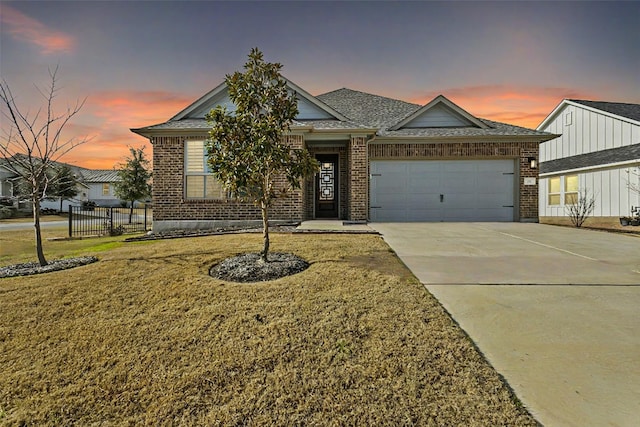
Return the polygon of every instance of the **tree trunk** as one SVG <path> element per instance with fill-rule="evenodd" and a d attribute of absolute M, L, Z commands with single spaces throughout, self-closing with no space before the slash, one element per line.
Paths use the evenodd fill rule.
<path fill-rule="evenodd" d="M 48 264 L 44 255 L 42 243 L 41 229 L 40 224 L 40 200 L 37 198 L 33 198 L 33 213 L 34 223 L 36 242 L 36 248 L 38 260 L 41 266 L 45 266 Z"/>
<path fill-rule="evenodd" d="M 64 200 L 61 196 L 60 198 L 60 206 L 59 213 L 62 213 L 63 211 L 63 200 Z"/>
<path fill-rule="evenodd" d="M 129 224 L 133 223 L 132 222 L 132 219 L 134 207 L 134 200 L 133 200 L 129 203 L 131 203 L 129 217 Z"/>
<path fill-rule="evenodd" d="M 269 235 L 268 212 L 268 206 L 263 200 L 261 203 L 261 208 L 263 224 L 263 230 L 264 248 L 261 255 L 263 261 L 268 263 L 268 255 L 270 243 L 269 240 Z"/>

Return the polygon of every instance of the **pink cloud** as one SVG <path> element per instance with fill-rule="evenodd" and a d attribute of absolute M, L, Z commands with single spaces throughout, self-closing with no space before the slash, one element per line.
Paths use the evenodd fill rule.
<path fill-rule="evenodd" d="M 129 128 L 136 128 L 164 122 L 195 100 L 196 96 L 190 97 L 182 94 L 164 91 L 121 91 L 104 91 L 91 94 L 88 99 L 81 113 L 84 123 L 70 125 L 67 130 L 70 134 L 87 135 L 92 137 L 91 141 L 76 148 L 64 157 L 64 161 L 70 163 L 89 168 L 102 169 L 112 169 L 124 160 L 129 154 L 128 146 L 139 147 L 146 146 L 146 154 L 150 160 L 152 156 L 152 148 L 146 139 L 131 132 Z"/>
<path fill-rule="evenodd" d="M 410 101 L 423 105 L 427 103 L 441 93 L 462 108 L 479 117 L 521 126 L 529 128 L 536 128 L 548 114 L 559 104 L 562 99 L 593 99 L 593 93 L 576 90 L 571 88 L 555 87 L 514 86 L 509 85 L 478 85 L 452 88 L 424 93 L 415 97 Z"/>
<path fill-rule="evenodd" d="M 3 3 L 0 19 L 4 30 L 15 39 L 27 42 L 38 46 L 42 54 L 50 54 L 58 52 L 68 53 L 73 51 L 77 41 L 72 37 L 62 32 L 49 28 L 40 22 Z"/>
<path fill-rule="evenodd" d="M 127 128 L 146 126 L 167 120 L 195 100 L 196 98 L 177 93 L 164 91 L 102 91 L 91 95 L 88 100 L 88 107 L 98 116 L 112 122 L 120 123 Z"/>

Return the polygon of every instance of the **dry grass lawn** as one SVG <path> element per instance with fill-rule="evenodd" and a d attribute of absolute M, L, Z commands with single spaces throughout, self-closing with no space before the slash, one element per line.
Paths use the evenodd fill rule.
<path fill-rule="evenodd" d="M 508 426 L 537 425 L 534 419 L 518 404 L 507 387 L 433 297 L 419 284 L 377 235 L 272 235 L 272 250 L 295 253 L 311 262 L 310 268 L 300 274 L 271 282 L 239 284 L 217 280 L 206 275 L 210 266 L 227 257 L 261 248 L 261 235 L 245 234 L 117 244 L 117 238 L 47 243 L 45 249 L 98 255 L 100 262 L 79 268 L 43 275 L 0 280 L 0 425 L 369 425 Z M 4 255 L 2 263 L 24 257 Z"/>

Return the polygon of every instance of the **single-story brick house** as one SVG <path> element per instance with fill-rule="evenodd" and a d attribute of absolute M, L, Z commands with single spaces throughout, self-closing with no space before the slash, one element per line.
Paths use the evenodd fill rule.
<path fill-rule="evenodd" d="M 297 94 L 299 114 L 284 139 L 294 147 L 305 147 L 318 159 L 322 167 L 316 177 L 307 181 L 301 189 L 277 201 L 272 208 L 271 217 L 275 220 L 296 221 L 318 218 L 332 218 L 353 221 L 538 221 L 537 163 L 539 144 L 558 135 L 477 118 L 441 95 L 424 106 L 344 88 L 314 96 L 288 80 L 289 88 Z M 153 168 L 154 232 L 175 228 L 207 228 L 260 219 L 260 210 L 252 205 L 228 199 L 212 175 L 208 174 L 203 143 L 208 136 L 208 125 L 203 116 L 218 104 L 234 109 L 224 82 L 206 94 L 166 122 L 131 130 L 149 139 L 153 147 Z"/>
<path fill-rule="evenodd" d="M 640 206 L 640 194 L 632 188 L 640 188 L 640 178 L 637 173 L 640 169 L 640 104 L 564 99 L 539 126 L 538 130 L 558 134 L 557 138 L 542 143 L 540 147 L 540 176 L 539 209 L 540 223 L 569 224 L 566 207 L 579 192 L 586 191 L 588 197 L 595 200 L 594 210 L 586 225 L 614 226 L 619 223 L 619 217 L 631 216 L 631 208 Z"/>

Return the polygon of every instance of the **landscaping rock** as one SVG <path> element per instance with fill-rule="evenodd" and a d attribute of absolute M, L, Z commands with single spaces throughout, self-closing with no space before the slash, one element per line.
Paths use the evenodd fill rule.
<path fill-rule="evenodd" d="M 224 280 L 243 283 L 273 280 L 302 272 L 309 267 L 309 263 L 297 256 L 289 253 L 279 253 L 269 253 L 268 258 L 269 262 L 265 262 L 261 259 L 261 255 L 257 253 L 249 253 L 226 259 L 218 264 L 211 267 L 209 273 L 212 277 Z"/>
<path fill-rule="evenodd" d="M 45 266 L 40 266 L 40 264 L 36 262 L 17 264 L 1 267 L 0 268 L 0 278 L 33 275 L 69 269 L 89 264 L 99 260 L 94 256 L 85 256 L 76 258 L 60 259 L 51 261 Z"/>

